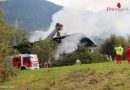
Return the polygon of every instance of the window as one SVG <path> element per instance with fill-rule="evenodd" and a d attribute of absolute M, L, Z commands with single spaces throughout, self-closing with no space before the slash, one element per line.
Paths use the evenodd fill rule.
<path fill-rule="evenodd" d="M 30 57 L 23 57 L 23 62 L 30 62 Z"/>
<path fill-rule="evenodd" d="M 16 62 L 20 62 L 20 57 L 17 57 L 13 58 L 13 61 Z"/>
<path fill-rule="evenodd" d="M 38 60 L 37 56 L 30 56 L 32 62 L 33 61 L 38 61 Z"/>

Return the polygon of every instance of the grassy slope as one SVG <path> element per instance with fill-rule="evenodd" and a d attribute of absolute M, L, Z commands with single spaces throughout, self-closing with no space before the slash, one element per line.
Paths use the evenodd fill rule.
<path fill-rule="evenodd" d="M 49 68 L 50 69 L 46 68 L 37 70 L 30 70 L 20 71 L 20 74 L 16 77 L 12 78 L 10 81 L 2 83 L 0 83 L 0 86 L 14 86 L 13 90 L 129 90 L 130 88 L 130 84 L 129 86 L 130 80 L 130 64 L 127 64 L 126 60 L 123 64 L 120 65 L 119 63 L 117 66 L 116 62 L 99 63 L 95 64 L 90 64 L 76 65 L 63 67 Z M 10 90 L 9 88 L 8 90 Z"/>

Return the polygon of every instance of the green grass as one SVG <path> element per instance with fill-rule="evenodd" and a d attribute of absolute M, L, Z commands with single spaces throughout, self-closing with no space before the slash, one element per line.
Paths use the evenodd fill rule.
<path fill-rule="evenodd" d="M 129 90 L 130 88 L 130 64 L 127 63 L 127 61 L 124 61 L 123 64 L 116 64 L 116 62 L 94 63 L 96 64 L 85 64 L 79 65 L 67 66 L 51 68 L 46 68 L 35 70 L 30 70 L 20 71 L 20 74 L 19 72 L 18 76 L 11 78 L 10 81 L 5 82 L 1 83 L 0 84 L 0 90 L 41 90 Z M 13 86 L 13 88 L 3 89 L 1 86 Z"/>

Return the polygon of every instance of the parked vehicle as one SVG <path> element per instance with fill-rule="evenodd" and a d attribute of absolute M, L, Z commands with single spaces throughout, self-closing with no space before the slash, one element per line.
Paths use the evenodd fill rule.
<path fill-rule="evenodd" d="M 14 56 L 12 60 L 13 66 L 18 68 L 22 70 L 29 69 L 39 69 L 39 63 L 37 55 L 33 54 L 18 54 L 20 55 L 16 55 L 15 58 Z"/>

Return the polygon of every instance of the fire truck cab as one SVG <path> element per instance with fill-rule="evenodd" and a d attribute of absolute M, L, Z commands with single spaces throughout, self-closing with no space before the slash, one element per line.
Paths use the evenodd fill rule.
<path fill-rule="evenodd" d="M 20 55 L 16 55 L 15 58 L 14 56 L 12 60 L 13 66 L 18 68 L 22 70 L 29 69 L 39 69 L 39 63 L 37 55 L 33 54 L 18 54 Z"/>

